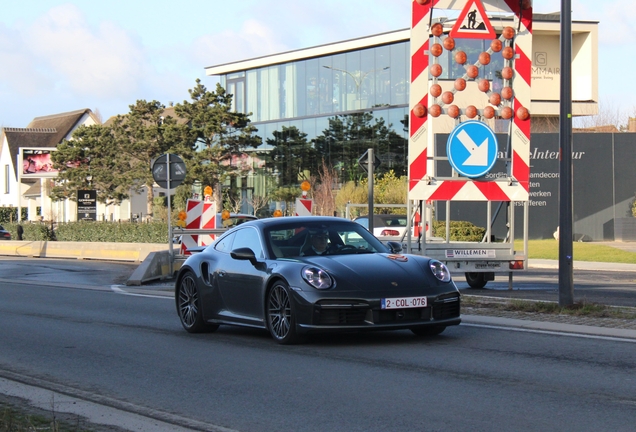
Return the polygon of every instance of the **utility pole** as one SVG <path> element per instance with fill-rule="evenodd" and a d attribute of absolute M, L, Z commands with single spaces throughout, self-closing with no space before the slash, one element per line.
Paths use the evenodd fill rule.
<path fill-rule="evenodd" d="M 560 132 L 559 136 L 560 146 L 559 210 L 559 304 L 562 307 L 574 305 L 573 272 L 573 198 L 572 175 L 572 87 L 571 83 L 572 59 L 571 0 L 561 0 L 561 12 L 560 49 L 561 53 L 560 64 Z"/>

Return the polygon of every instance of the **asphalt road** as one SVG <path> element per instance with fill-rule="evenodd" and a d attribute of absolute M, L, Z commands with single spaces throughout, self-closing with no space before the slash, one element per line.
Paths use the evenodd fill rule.
<path fill-rule="evenodd" d="M 631 431 L 636 423 L 635 342 L 463 325 L 450 328 L 439 337 L 422 339 L 406 331 L 318 336 L 303 345 L 287 347 L 276 345 L 265 331 L 223 327 L 213 334 L 189 335 L 180 327 L 172 298 L 149 291 L 127 295 L 107 283 L 107 268 L 102 264 L 92 271 L 90 263 L 62 262 L 58 269 L 47 260 L 48 274 L 36 265 L 1 260 L 0 267 L 0 377 L 29 383 L 116 409 L 102 414 L 101 421 L 130 412 L 190 430 L 291 431 L 482 430 L 600 430 Z M 8 281 L 6 271 L 20 267 L 27 278 L 55 280 L 49 284 Z M 74 280 L 63 284 L 58 270 Z M 135 430 L 160 430 L 150 426 L 146 429 L 136 426 Z"/>
<path fill-rule="evenodd" d="M 474 289 L 469 287 L 462 275 L 454 275 L 457 286 L 463 294 L 495 297 L 538 300 L 558 302 L 559 296 L 558 269 L 530 269 L 525 272 L 513 275 L 512 291 L 510 288 L 508 276 L 496 274 L 495 281 L 488 281 L 484 289 Z M 636 272 L 620 271 L 576 270 L 574 274 L 574 296 L 575 302 L 586 302 L 617 306 L 636 307 Z"/>

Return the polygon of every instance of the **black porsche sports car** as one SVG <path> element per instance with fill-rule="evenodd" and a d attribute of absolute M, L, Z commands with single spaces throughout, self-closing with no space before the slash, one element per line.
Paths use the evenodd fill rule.
<path fill-rule="evenodd" d="M 215 331 L 222 324 L 266 328 L 279 344 L 296 344 L 305 334 L 330 331 L 409 329 L 417 335 L 438 335 L 448 326 L 460 324 L 460 295 L 446 266 L 439 261 L 422 256 L 401 254 L 401 244 L 390 242 L 387 247 L 358 223 L 335 217 L 284 217 L 250 221 L 231 229 L 206 249 L 187 258 L 178 273 L 175 286 L 176 308 L 183 327 L 190 333 Z"/>

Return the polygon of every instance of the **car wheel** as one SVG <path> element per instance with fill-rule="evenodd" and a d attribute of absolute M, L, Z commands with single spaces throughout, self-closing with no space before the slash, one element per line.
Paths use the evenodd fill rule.
<path fill-rule="evenodd" d="M 478 289 L 484 288 L 487 282 L 484 273 L 476 272 L 468 272 L 464 274 L 468 284 L 471 288 Z"/>
<path fill-rule="evenodd" d="M 422 336 L 435 336 L 441 334 L 445 330 L 446 326 L 419 326 L 417 327 L 411 327 L 410 329 L 415 335 Z"/>
<path fill-rule="evenodd" d="M 274 340 L 281 344 L 293 344 L 299 342 L 299 337 L 296 330 L 296 321 L 294 313 L 294 309 L 289 292 L 289 287 L 283 281 L 277 281 L 269 291 L 267 297 L 267 326 Z"/>
<path fill-rule="evenodd" d="M 198 289 L 194 273 L 188 271 L 182 277 L 179 282 L 176 292 L 176 302 L 177 310 L 181 323 L 185 330 L 191 333 L 195 333 L 212 332 L 218 329 L 218 325 L 209 324 L 204 321 Z"/>

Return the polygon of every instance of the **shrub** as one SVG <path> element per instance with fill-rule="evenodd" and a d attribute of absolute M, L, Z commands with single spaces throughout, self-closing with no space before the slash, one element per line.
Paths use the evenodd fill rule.
<path fill-rule="evenodd" d="M 470 222 L 464 221 L 450 221 L 450 241 L 481 242 L 483 239 L 486 232 L 486 228 L 476 226 Z M 433 236 L 440 237 L 446 239 L 446 225 L 445 221 L 433 221 Z"/>
<path fill-rule="evenodd" d="M 57 223 L 52 230 L 50 225 L 45 223 L 23 223 L 23 240 L 36 241 L 49 241 L 53 240 L 62 241 L 91 242 L 116 242 L 139 243 L 168 243 L 168 223 L 163 221 L 146 223 L 124 222 L 99 222 L 81 221 L 79 222 Z M 8 223 L 3 225 L 12 235 L 12 239 L 17 240 L 17 223 Z"/>

